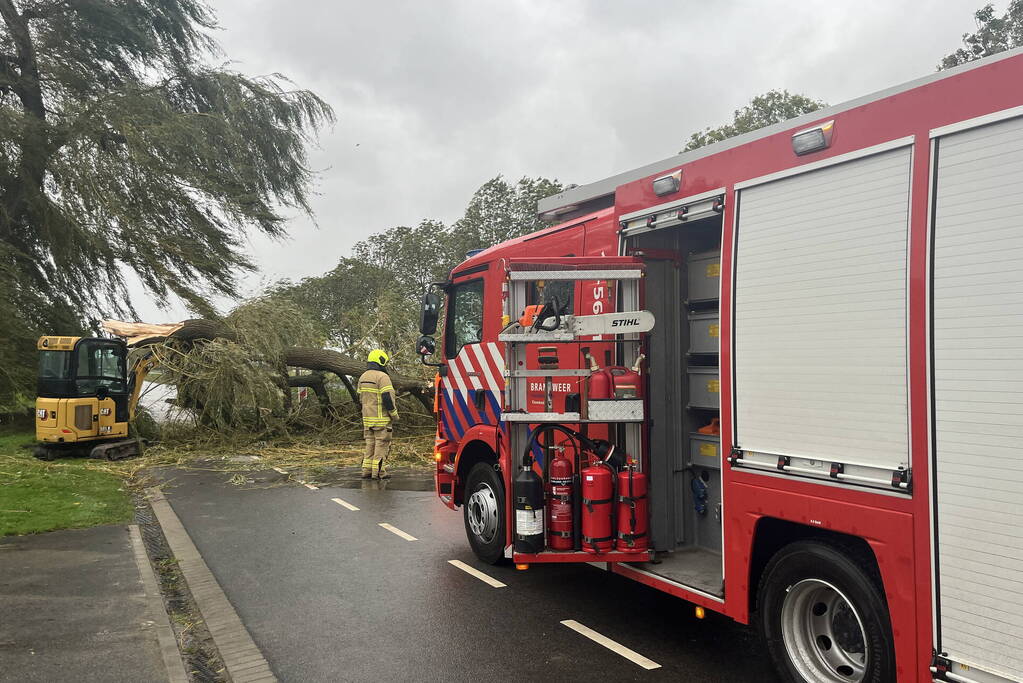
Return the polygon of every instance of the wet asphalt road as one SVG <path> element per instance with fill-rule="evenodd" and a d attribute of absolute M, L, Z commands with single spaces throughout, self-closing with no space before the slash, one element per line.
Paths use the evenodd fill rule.
<path fill-rule="evenodd" d="M 167 472 L 166 496 L 276 674 L 282 681 L 477 681 L 489 679 L 591 681 L 773 681 L 768 660 L 752 631 L 713 613 L 697 621 L 691 604 L 588 565 L 535 565 L 526 572 L 480 564 L 466 544 L 461 515 L 445 508 L 431 491 L 395 490 L 428 486 L 422 482 L 396 480 L 383 490 L 375 483 L 349 482 L 312 491 L 272 470 L 247 473 L 251 482 L 243 488 L 226 483 L 232 475 L 218 472 Z M 568 618 L 576 621 L 662 665 L 649 671 L 560 624 Z M 496 589 L 449 564 L 447 560 L 461 560 L 508 585 Z M 410 542 L 378 526 L 386 522 L 419 539 Z M 331 501 L 335 496 L 360 508 L 353 512 Z"/>

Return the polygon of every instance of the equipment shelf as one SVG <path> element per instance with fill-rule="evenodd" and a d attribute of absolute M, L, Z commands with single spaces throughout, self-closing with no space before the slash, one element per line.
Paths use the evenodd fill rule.
<path fill-rule="evenodd" d="M 554 377 L 588 377 L 592 372 L 587 369 L 563 369 L 551 368 L 553 369 L 535 370 L 523 370 L 509 371 L 505 373 L 505 378 Z"/>
<path fill-rule="evenodd" d="M 540 362 L 530 344 L 612 345 L 618 362 L 628 368 L 637 363 L 644 335 L 654 326 L 653 314 L 640 308 L 640 286 L 644 271 L 642 263 L 623 257 L 602 257 L 592 259 L 561 258 L 547 262 L 511 260 L 507 265 L 507 294 L 503 303 L 503 319 L 507 322 L 497 337 L 504 346 L 505 388 L 501 418 L 508 428 L 509 450 L 516 456 L 526 451 L 534 425 L 618 425 L 609 428 L 618 448 L 641 462 L 644 399 L 590 399 L 584 384 L 592 373 L 586 368 L 534 367 Z M 517 321 L 529 305 L 533 305 L 535 282 L 542 281 L 609 280 L 608 290 L 614 293 L 609 305 L 613 310 L 590 315 L 562 314 L 555 330 L 525 328 Z M 516 563 L 647 562 L 653 556 L 648 552 L 629 553 L 612 550 L 601 553 L 590 553 L 580 550 L 553 550 L 546 547 L 537 553 L 518 553 L 510 545 L 506 552 Z M 529 408 L 551 408 L 551 378 L 578 378 L 583 413 L 590 419 L 582 419 L 580 412 L 528 412 Z M 546 378 L 544 406 L 534 403 L 535 386 Z M 547 514 L 547 502 L 544 498 L 544 519 Z M 513 535 L 516 516 L 512 515 Z M 591 419 L 598 414 L 602 419 Z M 527 549 L 538 549 L 538 544 Z"/>
<path fill-rule="evenodd" d="M 565 315 L 559 328 L 552 330 L 525 328 L 518 322 L 510 323 L 498 336 L 498 340 L 504 343 L 526 344 L 531 343 L 557 343 L 592 342 L 596 336 L 602 341 L 605 336 L 621 341 L 639 341 L 639 335 L 648 331 L 654 324 L 653 316 L 647 311 L 641 310 L 627 310 L 616 312 L 581 316 Z"/>
<path fill-rule="evenodd" d="M 653 560 L 653 551 L 648 551 L 637 553 L 628 553 L 617 551 L 612 551 L 601 553 L 590 553 L 583 551 L 546 551 L 539 553 L 513 553 L 513 562 L 518 564 L 573 562 L 647 562 Z"/>
<path fill-rule="evenodd" d="M 573 332 L 566 331 L 559 332 L 537 332 L 533 333 L 521 332 L 504 332 L 499 334 L 498 341 L 506 343 L 546 343 L 559 342 L 563 343 L 579 341 Z"/>
<path fill-rule="evenodd" d="M 643 421 L 642 417 L 632 420 L 619 419 L 615 420 L 602 419 L 598 420 L 582 420 L 578 412 L 562 413 L 512 413 L 504 412 L 501 416 L 502 420 L 506 422 L 532 424 L 549 423 L 572 424 L 598 424 L 621 423 L 634 423 Z"/>

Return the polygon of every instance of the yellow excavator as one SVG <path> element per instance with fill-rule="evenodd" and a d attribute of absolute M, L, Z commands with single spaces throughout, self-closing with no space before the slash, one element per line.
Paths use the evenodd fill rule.
<path fill-rule="evenodd" d="M 129 423 L 133 420 L 144 378 L 157 363 L 152 355 L 144 352 L 129 365 L 127 344 L 119 339 L 88 337 L 41 336 L 37 345 L 39 353 L 38 396 L 36 403 L 36 458 L 47 460 L 73 455 L 87 455 L 93 458 L 116 460 L 140 455 L 142 445 L 140 439 L 129 436 Z"/>

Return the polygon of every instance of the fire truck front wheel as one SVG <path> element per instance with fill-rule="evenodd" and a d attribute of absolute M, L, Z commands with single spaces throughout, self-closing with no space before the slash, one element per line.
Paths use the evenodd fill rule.
<path fill-rule="evenodd" d="M 505 496 L 503 484 L 499 475 L 492 464 L 481 462 L 476 464 L 470 471 L 465 488 L 465 498 L 463 504 L 463 514 L 467 537 L 474 552 L 481 560 L 490 564 L 498 564 L 503 561 L 506 535 L 505 520 Z"/>
<path fill-rule="evenodd" d="M 777 670 L 785 681 L 824 683 L 885 683 L 896 680 L 894 651 L 888 610 L 872 562 L 854 547 L 820 541 L 802 541 L 783 547 L 769 562 L 762 575 L 758 592 L 758 625 Z"/>

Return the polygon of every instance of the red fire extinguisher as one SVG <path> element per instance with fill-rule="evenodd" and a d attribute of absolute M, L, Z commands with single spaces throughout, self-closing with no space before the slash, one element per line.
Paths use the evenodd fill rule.
<path fill-rule="evenodd" d="M 609 465 L 601 461 L 581 470 L 581 479 L 582 515 L 581 513 L 582 549 L 590 553 L 602 553 L 611 550 L 614 536 L 612 528 L 612 512 L 614 480 L 613 471 Z"/>
<path fill-rule="evenodd" d="M 616 550 L 627 553 L 644 553 L 648 547 L 648 521 L 647 476 L 642 472 L 638 471 L 635 462 L 630 458 L 626 467 L 618 475 L 618 494 Z"/>
<path fill-rule="evenodd" d="M 558 550 L 571 550 L 573 546 L 573 468 L 572 463 L 563 453 L 559 451 L 550 464 L 549 475 L 548 524 L 548 544 L 551 549 Z"/>

